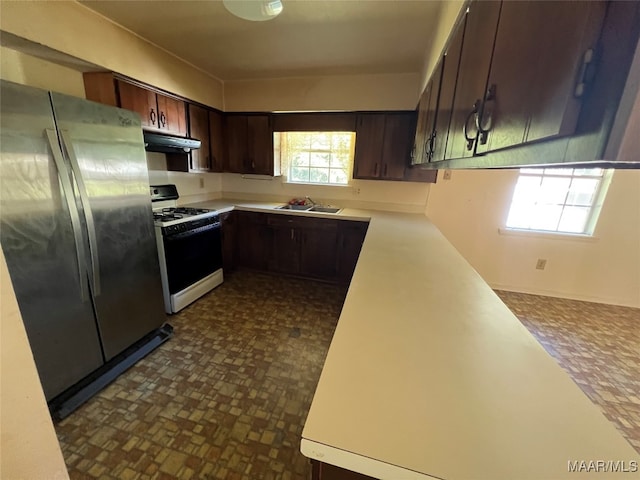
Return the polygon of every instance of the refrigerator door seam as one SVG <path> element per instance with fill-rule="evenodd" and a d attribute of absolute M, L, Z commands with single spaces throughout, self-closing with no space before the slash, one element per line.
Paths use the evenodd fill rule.
<path fill-rule="evenodd" d="M 85 259 L 84 243 L 81 232 L 79 213 L 76 205 L 72 198 L 75 198 L 73 192 L 68 169 L 63 158 L 62 154 L 55 131 L 50 129 L 46 129 L 45 134 L 52 152 L 55 164 L 58 171 L 58 176 L 61 182 L 66 204 L 69 210 L 76 249 L 80 290 L 80 297 L 82 302 L 87 301 L 88 297 L 87 279 Z"/>
<path fill-rule="evenodd" d="M 77 184 L 81 202 L 84 212 L 87 227 L 92 270 L 92 284 L 94 297 L 100 296 L 100 270 L 98 254 L 97 239 L 94 220 L 87 191 L 77 158 L 68 131 L 60 129 L 61 137 L 70 161 L 73 174 Z"/>

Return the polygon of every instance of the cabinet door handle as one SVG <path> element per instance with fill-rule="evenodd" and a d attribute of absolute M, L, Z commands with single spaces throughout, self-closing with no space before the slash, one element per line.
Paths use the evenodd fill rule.
<path fill-rule="evenodd" d="M 156 117 L 157 117 L 156 113 L 153 108 L 151 108 L 149 114 L 149 118 L 152 124 L 155 125 L 156 123 Z"/>
<path fill-rule="evenodd" d="M 432 133 L 429 138 L 428 148 L 427 151 L 428 162 L 431 162 L 433 159 L 435 147 L 435 141 L 437 133 L 438 132 L 434 129 Z"/>
<path fill-rule="evenodd" d="M 160 112 L 160 116 L 159 118 L 161 126 L 164 127 L 166 126 L 166 117 L 164 112 Z"/>
<path fill-rule="evenodd" d="M 489 133 L 493 126 L 493 112 L 489 102 L 494 102 L 496 99 L 496 85 L 492 84 L 487 91 L 482 108 L 478 115 L 476 115 L 476 127 L 479 133 L 479 142 L 483 145 L 487 143 Z M 488 113 L 488 117 L 484 118 L 486 113 Z M 486 128 L 482 126 L 488 124 Z"/>
<path fill-rule="evenodd" d="M 476 118 L 476 123 L 478 122 L 477 117 L 481 101 L 480 99 L 477 99 L 473 106 L 473 108 L 466 118 L 463 128 L 463 132 L 467 143 L 466 148 L 470 151 L 472 150 L 476 140 L 477 136 L 477 130 L 476 132 L 476 136 L 470 137 L 468 133 L 468 125 L 470 120 L 475 116 Z"/>
<path fill-rule="evenodd" d="M 255 162 L 253 159 L 251 162 L 251 167 L 254 171 L 255 169 Z"/>
<path fill-rule="evenodd" d="M 294 230 L 292 229 L 290 229 L 290 236 L 291 240 L 294 240 Z"/>
<path fill-rule="evenodd" d="M 210 161 L 210 157 L 208 155 L 205 157 L 206 161 L 206 165 L 209 170 L 211 167 Z"/>
<path fill-rule="evenodd" d="M 583 56 L 582 62 L 578 76 L 578 81 L 574 89 L 574 96 L 577 98 L 581 98 L 584 94 L 587 86 L 588 80 L 588 74 L 587 74 L 590 65 L 593 61 L 594 53 L 593 49 L 588 49 Z"/>
<path fill-rule="evenodd" d="M 192 170 L 193 170 L 193 158 L 191 153 L 189 156 L 189 169 Z"/>

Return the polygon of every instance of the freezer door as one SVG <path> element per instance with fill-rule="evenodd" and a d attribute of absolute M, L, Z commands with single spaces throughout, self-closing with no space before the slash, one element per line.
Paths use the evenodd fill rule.
<path fill-rule="evenodd" d="M 150 198 L 147 164 L 139 117 L 131 112 L 51 92 L 56 122 L 65 153 L 70 161 L 77 193 L 77 200 L 85 219 L 90 283 L 96 309 L 96 314 L 105 356 L 108 360 L 165 322 L 160 274 Z"/>
<path fill-rule="evenodd" d="M 87 274 L 84 262 L 81 227 L 67 169 L 58 144 L 48 92 L 3 81 L 0 85 L 0 228 L 0 240 L 46 398 L 51 399 L 102 365 L 103 361 L 92 305 L 87 287 Z"/>

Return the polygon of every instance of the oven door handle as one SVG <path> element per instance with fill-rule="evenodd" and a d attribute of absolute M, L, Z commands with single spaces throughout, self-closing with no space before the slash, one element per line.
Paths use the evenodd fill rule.
<path fill-rule="evenodd" d="M 221 225 L 219 221 L 215 223 L 206 225 L 182 232 L 171 234 L 164 234 L 164 240 L 169 241 L 179 240 L 191 237 L 210 230 L 219 229 Z"/>

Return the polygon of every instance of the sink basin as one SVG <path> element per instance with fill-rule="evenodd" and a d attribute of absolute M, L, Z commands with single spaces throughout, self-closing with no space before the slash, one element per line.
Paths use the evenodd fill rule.
<path fill-rule="evenodd" d="M 313 207 L 309 209 L 309 211 L 314 212 L 330 213 L 334 214 L 340 212 L 341 208 L 334 207 L 314 206 Z"/>
<path fill-rule="evenodd" d="M 303 211 L 307 211 L 313 208 L 313 206 L 311 205 L 293 205 L 288 204 L 277 207 L 275 208 L 277 209 L 290 210 Z"/>

